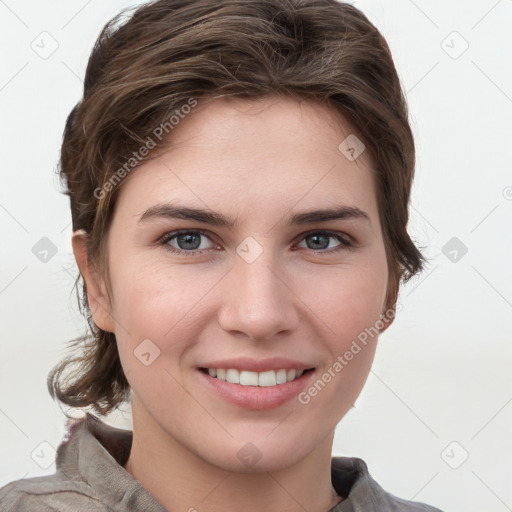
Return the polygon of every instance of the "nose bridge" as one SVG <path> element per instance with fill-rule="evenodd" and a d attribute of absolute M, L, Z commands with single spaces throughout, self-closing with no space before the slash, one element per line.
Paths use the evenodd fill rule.
<path fill-rule="evenodd" d="M 285 284 L 286 280 L 284 275 L 280 276 L 280 267 L 275 258 L 271 237 L 257 240 L 252 237 L 247 237 L 237 248 L 230 283 L 230 290 L 225 299 L 221 319 L 222 327 L 229 331 L 239 331 L 256 340 L 272 337 L 279 332 L 293 329 L 298 318 L 291 292 Z"/>
<path fill-rule="evenodd" d="M 276 299 L 278 295 L 282 295 L 282 289 L 283 285 L 277 276 L 276 263 L 273 256 L 269 254 L 265 255 L 261 254 L 255 261 L 249 263 L 241 258 L 235 263 L 237 279 L 242 286 L 238 289 L 240 300 L 261 301 L 267 304 L 267 308 L 272 305 L 268 302 Z"/>

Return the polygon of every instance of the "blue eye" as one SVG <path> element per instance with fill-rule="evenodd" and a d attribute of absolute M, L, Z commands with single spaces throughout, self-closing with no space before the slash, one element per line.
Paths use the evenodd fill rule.
<path fill-rule="evenodd" d="M 200 254 L 211 249 L 217 250 L 219 246 L 213 242 L 208 234 L 199 230 L 182 230 L 174 232 L 168 233 L 158 241 L 167 250 L 173 253 L 182 254 L 189 256 Z M 326 254 L 345 249 L 352 249 L 353 245 L 349 236 L 343 233 L 339 233 L 326 231 L 315 231 L 302 235 L 301 241 L 306 240 L 306 248 L 311 250 L 315 253 Z M 202 242 L 202 238 L 209 240 L 213 247 L 208 247 Z M 331 240 L 336 240 L 339 244 L 331 247 Z"/>
<path fill-rule="evenodd" d="M 334 233 L 322 231 L 310 233 L 304 236 L 303 240 L 308 240 L 313 242 L 310 244 L 305 243 L 308 247 L 316 252 L 320 252 L 314 249 L 322 249 L 321 253 L 322 252 L 330 253 L 334 251 L 346 248 L 353 247 L 349 239 L 348 241 L 348 236 L 340 233 Z M 334 240 L 333 239 L 340 243 L 334 247 L 330 247 L 330 240 Z M 317 247 L 315 248 L 315 244 Z"/>
<path fill-rule="evenodd" d="M 208 249 L 203 246 L 201 239 L 203 237 L 211 240 L 206 233 L 195 230 L 183 230 L 165 235 L 161 242 L 169 251 L 177 253 L 192 253 L 196 254 Z M 171 245 L 171 242 L 175 242 L 178 246 Z"/>

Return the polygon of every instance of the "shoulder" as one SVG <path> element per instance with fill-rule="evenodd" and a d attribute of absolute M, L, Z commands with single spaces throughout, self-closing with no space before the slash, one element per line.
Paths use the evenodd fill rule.
<path fill-rule="evenodd" d="M 335 488 L 340 487 L 342 492 L 347 488 L 349 501 L 353 508 L 354 512 L 364 511 L 365 512 L 442 512 L 441 510 L 432 506 L 420 502 L 405 500 L 394 495 L 386 491 L 371 477 L 366 463 L 361 459 L 353 457 L 333 457 L 332 462 L 332 469 L 333 483 Z"/>
<path fill-rule="evenodd" d="M 59 512 L 86 511 L 103 512 L 108 510 L 98 497 L 97 492 L 84 477 L 84 472 L 80 464 L 80 459 L 87 456 L 89 451 L 85 442 L 89 439 L 86 418 L 68 423 L 68 429 L 65 437 L 57 450 L 56 459 L 56 473 L 49 475 L 19 479 L 9 483 L 0 489 L 0 512 L 24 512 L 28 511 L 49 512 Z M 91 460 L 87 458 L 86 463 L 91 465 Z"/>
<path fill-rule="evenodd" d="M 67 480 L 57 473 L 52 475 L 16 480 L 0 488 L 0 512 L 24 512 L 28 511 L 49 512 L 69 512 L 81 510 L 87 510 L 93 512 L 107 512 L 107 508 L 95 497 L 94 491 L 84 482 Z"/>

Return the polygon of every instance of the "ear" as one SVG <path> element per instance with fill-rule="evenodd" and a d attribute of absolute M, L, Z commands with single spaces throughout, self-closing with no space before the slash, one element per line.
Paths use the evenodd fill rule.
<path fill-rule="evenodd" d="M 390 307 L 386 308 L 383 312 L 381 317 L 384 324 L 383 328 L 379 330 L 379 334 L 381 334 L 387 330 L 391 325 L 394 321 L 394 320 L 396 313 L 396 307 L 395 309 L 396 304 Z"/>
<path fill-rule="evenodd" d="M 72 240 L 72 244 L 74 255 L 76 260 L 82 277 L 86 285 L 87 295 L 87 300 L 95 325 L 105 331 L 114 332 L 114 321 L 109 297 L 107 293 L 105 284 L 96 270 L 90 263 L 88 258 L 86 241 L 88 234 L 83 230 L 73 231 Z"/>
<path fill-rule="evenodd" d="M 380 329 L 379 334 L 381 334 L 389 328 L 394 321 L 396 314 L 396 303 L 398 298 L 399 286 L 399 282 L 395 280 L 391 280 L 388 291 L 383 311 L 381 313 L 384 324 L 384 328 Z"/>

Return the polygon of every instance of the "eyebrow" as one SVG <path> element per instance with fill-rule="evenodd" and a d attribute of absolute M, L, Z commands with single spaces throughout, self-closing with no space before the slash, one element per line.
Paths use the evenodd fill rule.
<path fill-rule="evenodd" d="M 231 230 L 235 227 L 236 221 L 214 211 L 176 205 L 172 203 L 166 203 L 152 206 L 143 212 L 138 221 L 138 223 L 152 219 L 159 218 L 194 220 L 209 225 L 221 227 L 225 227 Z M 357 207 L 349 206 L 340 206 L 335 208 L 321 209 L 312 210 L 294 214 L 286 223 L 286 225 L 301 225 L 319 222 L 344 219 L 361 219 L 366 221 L 371 224 L 370 216 L 365 212 Z"/>

